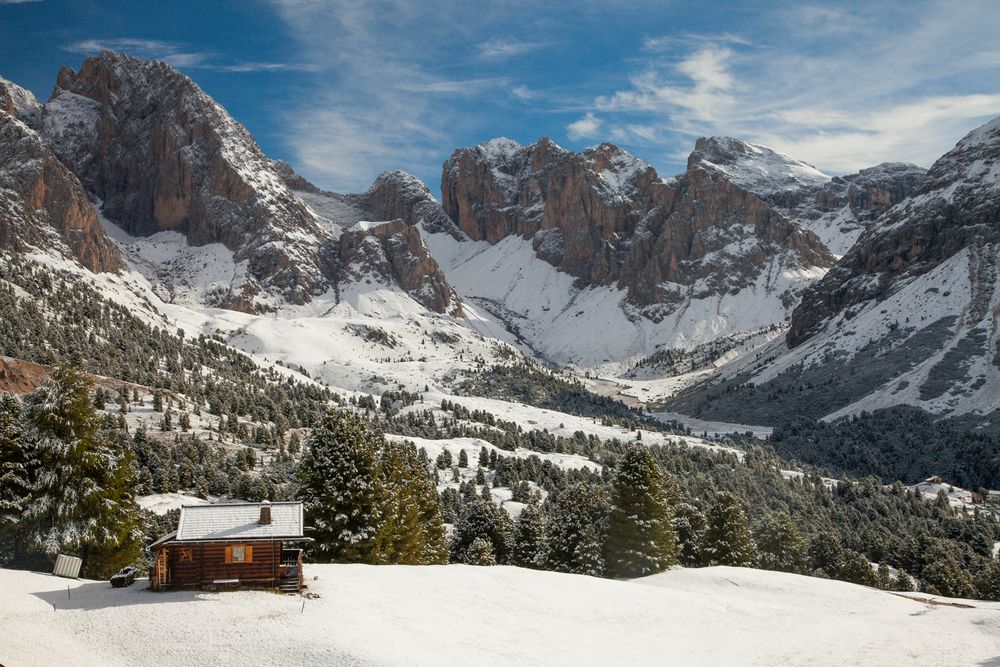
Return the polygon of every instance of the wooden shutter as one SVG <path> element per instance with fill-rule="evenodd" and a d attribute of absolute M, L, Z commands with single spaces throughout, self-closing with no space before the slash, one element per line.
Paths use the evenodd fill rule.
<path fill-rule="evenodd" d="M 225 563 L 230 564 L 232 563 L 232 546 L 225 546 Z"/>
<path fill-rule="evenodd" d="M 245 546 L 244 557 L 244 563 L 253 563 L 252 554 L 252 546 Z"/>

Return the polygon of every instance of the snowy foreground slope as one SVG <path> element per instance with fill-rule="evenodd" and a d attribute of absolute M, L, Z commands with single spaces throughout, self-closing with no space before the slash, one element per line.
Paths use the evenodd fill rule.
<path fill-rule="evenodd" d="M 385 664 L 638 664 L 881 665 L 994 664 L 1000 653 L 1000 605 L 975 602 L 975 608 L 934 605 L 844 583 L 757 570 L 722 568 L 674 571 L 628 583 L 506 567 L 438 566 L 434 567 L 307 565 L 310 588 L 322 597 L 308 600 L 262 592 L 153 594 L 142 580 L 130 589 L 116 590 L 103 583 L 66 580 L 39 574 L 0 570 L 0 659 L 2 665 L 105 665 L 157 663 L 162 665 Z"/>

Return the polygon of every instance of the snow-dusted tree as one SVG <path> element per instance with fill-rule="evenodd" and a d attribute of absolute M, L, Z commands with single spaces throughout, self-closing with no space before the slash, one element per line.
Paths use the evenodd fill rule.
<path fill-rule="evenodd" d="M 322 561 L 351 562 L 371 562 L 375 547 L 376 535 L 382 522 L 383 492 L 378 472 L 378 458 L 383 439 L 372 432 L 360 416 L 352 412 L 340 411 L 326 414 L 311 433 L 298 472 L 298 496 L 303 502 L 308 524 L 314 527 L 313 558 Z"/>
<path fill-rule="evenodd" d="M 706 529 L 703 550 L 704 557 L 708 565 L 724 565 L 750 567 L 755 563 L 757 549 L 749 528 L 747 519 L 740 501 L 732 494 L 726 492 L 719 494 L 707 514 L 708 525 Z"/>
<path fill-rule="evenodd" d="M 562 491 L 554 502 L 546 508 L 546 520 L 541 561 L 543 567 L 551 570 L 596 576 L 604 576 L 605 564 L 602 554 L 606 537 L 609 499 L 604 487 L 584 484 L 576 484 Z"/>
<path fill-rule="evenodd" d="M 91 382 L 87 376 L 64 365 L 55 369 L 49 379 L 25 398 L 24 414 L 28 427 L 27 440 L 39 465 L 24 512 L 24 524 L 32 545 L 50 558 L 61 551 L 76 554 L 84 559 L 87 575 L 99 577 L 107 576 L 123 566 L 135 562 L 141 554 L 142 540 L 138 510 L 133 493 L 136 481 L 134 464 L 130 451 L 113 440 L 112 436 L 99 430 L 99 420 L 90 397 Z"/>
<path fill-rule="evenodd" d="M 618 469 L 612 484 L 611 506 L 605 552 L 607 575 L 614 577 L 638 577 L 662 571 L 678 563 L 678 549 L 674 521 L 673 507 L 668 494 L 668 482 L 658 464 L 648 449 L 643 447 L 633 447 L 625 451 L 619 462 Z"/>
<path fill-rule="evenodd" d="M 544 539 L 544 521 L 541 511 L 535 502 L 527 504 L 520 513 L 515 523 L 515 544 L 514 549 L 513 564 L 523 567 L 538 568 Z"/>
<path fill-rule="evenodd" d="M 456 525 L 450 544 L 451 558 L 453 562 L 469 562 L 468 549 L 476 538 L 482 538 L 490 543 L 496 562 L 500 564 L 510 564 L 514 545 L 514 526 L 508 514 L 492 502 L 475 496 L 465 504 L 463 514 Z"/>
<path fill-rule="evenodd" d="M 0 394 L 0 560 L 17 562 L 24 559 L 25 548 L 23 530 L 21 530 L 22 516 L 30 494 L 33 477 L 38 465 L 32 458 L 32 451 L 26 447 L 25 430 L 21 420 L 21 405 L 12 394 Z"/>
<path fill-rule="evenodd" d="M 774 512 L 767 515 L 755 532 L 755 540 L 758 550 L 758 566 L 763 569 L 791 572 L 801 572 L 805 569 L 807 542 L 786 512 Z"/>
<path fill-rule="evenodd" d="M 476 537 L 469 546 L 466 551 L 465 562 L 472 565 L 489 566 L 496 565 L 496 561 L 491 543 L 482 537 Z"/>
<path fill-rule="evenodd" d="M 922 571 L 921 576 L 926 583 L 928 592 L 948 597 L 969 598 L 975 593 L 972 579 L 952 556 L 941 556 L 929 563 Z"/>
<path fill-rule="evenodd" d="M 707 524 L 704 514 L 694 505 L 687 503 L 678 503 L 675 508 L 675 518 L 674 523 L 679 545 L 679 562 L 686 567 L 696 567 L 702 565 L 702 543 Z"/>
<path fill-rule="evenodd" d="M 1000 601 L 1000 561 L 996 560 L 991 560 L 979 573 L 975 579 L 976 596 L 980 599 L 996 601 Z"/>
<path fill-rule="evenodd" d="M 374 562 L 406 564 L 432 564 L 448 562 L 444 539 L 444 529 L 437 492 L 430 478 L 425 460 L 411 443 L 385 442 L 381 453 L 379 471 L 384 501 L 382 511 L 383 521 L 378 530 L 373 556 Z"/>
<path fill-rule="evenodd" d="M 469 460 L 467 452 L 465 449 L 461 449 L 458 458 L 458 468 L 469 468 Z"/>

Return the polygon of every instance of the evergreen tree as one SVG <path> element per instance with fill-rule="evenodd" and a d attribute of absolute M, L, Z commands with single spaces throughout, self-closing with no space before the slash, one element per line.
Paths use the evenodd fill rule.
<path fill-rule="evenodd" d="M 702 555 L 701 550 L 707 523 L 705 516 L 697 507 L 688 503 L 679 503 L 675 508 L 675 528 L 678 539 L 680 563 L 686 567 L 696 567 L 702 565 Z"/>
<path fill-rule="evenodd" d="M 430 479 L 425 463 L 412 443 L 386 442 L 381 453 L 379 471 L 384 500 L 382 511 L 383 521 L 377 534 L 373 557 L 375 562 L 401 564 L 433 564 L 447 562 L 447 554 L 444 542 L 444 529 L 437 492 Z"/>
<path fill-rule="evenodd" d="M 764 569 L 788 572 L 802 572 L 806 562 L 807 543 L 788 514 L 784 512 L 769 513 L 755 532 L 755 540 L 758 550 L 758 566 Z"/>
<path fill-rule="evenodd" d="M 962 566 L 951 556 L 943 556 L 936 559 L 925 567 L 920 575 L 927 584 L 927 590 L 934 594 L 949 597 L 967 598 L 973 596 L 975 592 L 972 579 Z"/>
<path fill-rule="evenodd" d="M 481 538 L 490 543 L 495 561 L 500 564 L 510 564 L 514 545 L 514 526 L 507 512 L 492 503 L 474 495 L 471 500 L 465 504 L 463 514 L 456 525 L 450 544 L 451 558 L 453 562 L 470 562 L 468 551 L 470 546 L 476 538 Z"/>
<path fill-rule="evenodd" d="M 461 449 L 458 458 L 458 468 L 469 468 L 469 460 L 468 455 L 465 449 Z"/>
<path fill-rule="evenodd" d="M 528 503 L 522 510 L 515 523 L 513 564 L 523 567 L 538 568 L 544 540 L 544 520 L 540 508 L 534 503 Z"/>
<path fill-rule="evenodd" d="M 638 577 L 662 571 L 678 563 L 677 538 L 673 523 L 673 507 L 668 494 L 668 483 L 657 462 L 646 447 L 630 447 L 619 461 L 617 473 L 612 484 L 611 507 L 608 523 L 608 534 L 604 552 L 608 575 L 614 577 Z"/>
<path fill-rule="evenodd" d="M 757 549 L 749 528 L 747 519 L 742 506 L 738 499 L 732 494 L 725 492 L 718 495 L 707 515 L 707 526 L 705 536 L 703 553 L 707 563 L 711 565 L 724 565 L 750 567 L 755 563 Z"/>
<path fill-rule="evenodd" d="M 489 566 L 496 565 L 496 561 L 491 543 L 482 537 L 476 537 L 469 546 L 466 551 L 465 562 L 472 565 Z"/>
<path fill-rule="evenodd" d="M 136 482 L 133 459 L 129 451 L 115 442 L 109 433 L 99 430 L 99 420 L 90 397 L 91 382 L 87 376 L 67 366 L 55 368 L 48 380 L 26 397 L 24 411 L 29 428 L 27 439 L 38 461 L 39 474 L 35 478 L 24 511 L 24 526 L 28 532 L 29 545 L 50 558 L 60 552 L 78 555 L 84 560 L 87 575 L 104 577 L 137 560 L 141 554 L 142 538 L 139 513 L 133 495 Z"/>
<path fill-rule="evenodd" d="M 478 464 L 480 468 L 485 468 L 489 467 L 489 450 L 484 446 L 480 448 Z"/>
<path fill-rule="evenodd" d="M 980 572 L 975 579 L 976 598 L 980 599 L 996 601 L 1000 601 L 1000 561 L 996 560 L 991 560 Z"/>
<path fill-rule="evenodd" d="M 607 524 L 610 507 L 609 497 L 603 486 L 576 484 L 562 491 L 551 505 L 547 506 L 541 562 L 545 569 L 596 576 L 604 576 L 606 570 L 603 555 L 604 543 L 607 536 Z"/>
<path fill-rule="evenodd" d="M 13 395 L 5 393 L 0 396 L 0 560 L 17 562 L 24 559 L 25 546 L 21 526 L 23 513 L 29 498 L 33 479 L 37 471 L 37 461 L 32 460 L 32 453 L 26 446 L 25 429 L 21 419 L 21 405 Z"/>
<path fill-rule="evenodd" d="M 371 432 L 362 417 L 350 412 L 331 412 L 324 416 L 311 433 L 298 472 L 298 497 L 303 501 L 308 523 L 315 528 L 312 550 L 315 559 L 322 561 L 351 562 L 372 562 L 377 534 L 383 518 L 384 492 L 378 472 L 378 456 L 383 440 Z"/>

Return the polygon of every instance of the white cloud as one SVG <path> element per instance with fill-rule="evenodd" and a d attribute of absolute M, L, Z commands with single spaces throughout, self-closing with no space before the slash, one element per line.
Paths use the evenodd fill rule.
<path fill-rule="evenodd" d="M 594 138 L 598 135 L 602 122 L 591 113 L 587 113 L 585 116 L 569 124 L 566 128 L 568 136 L 574 140 Z"/>
<path fill-rule="evenodd" d="M 487 59 L 503 59 L 525 54 L 542 48 L 545 44 L 541 42 L 529 42 L 516 40 L 494 37 L 478 45 L 479 53 L 480 57 Z"/>
<path fill-rule="evenodd" d="M 994 27 L 1000 23 L 1000 4 L 972 3 L 920 6 L 921 11 L 889 17 L 885 6 L 856 11 L 824 6 L 797 6 L 758 19 L 774 25 L 776 36 L 766 43 L 762 32 L 754 32 L 754 43 L 726 33 L 714 40 L 704 35 L 657 36 L 646 39 L 641 48 L 642 59 L 621 88 L 594 97 L 589 109 L 602 114 L 604 134 L 634 147 L 672 157 L 689 151 L 694 137 L 701 135 L 732 135 L 762 143 L 833 172 L 850 172 L 882 161 L 901 160 L 927 165 L 950 148 L 958 139 L 987 118 L 1000 114 L 1000 57 L 980 45 L 995 43 Z"/>
<path fill-rule="evenodd" d="M 511 87 L 511 93 L 514 97 L 523 102 L 529 101 L 535 98 L 537 95 L 534 91 L 527 87 L 522 85 Z"/>

